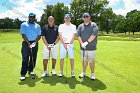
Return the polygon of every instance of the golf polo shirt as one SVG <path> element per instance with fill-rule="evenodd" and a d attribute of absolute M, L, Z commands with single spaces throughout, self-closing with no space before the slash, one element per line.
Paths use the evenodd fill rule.
<path fill-rule="evenodd" d="M 25 22 L 21 24 L 20 34 L 22 34 L 26 35 L 26 36 L 29 42 L 30 41 L 35 41 L 40 34 L 41 36 L 41 31 L 40 26 L 36 23 L 34 21 L 34 24 L 29 23 L 29 21 Z"/>
<path fill-rule="evenodd" d="M 77 33 L 76 32 L 76 26 L 72 24 L 69 25 L 69 26 L 64 23 L 65 24 L 61 24 L 59 27 L 58 33 L 59 32 L 60 32 L 62 36 L 62 40 L 63 39 L 65 43 L 70 43 L 71 39 L 73 38 L 73 34 Z"/>
<path fill-rule="evenodd" d="M 42 29 L 42 36 L 45 36 L 45 40 L 46 39 L 48 44 L 53 44 L 57 38 L 58 34 L 58 27 L 59 26 L 55 25 L 52 27 L 48 26 L 50 25 L 45 25 Z"/>
<path fill-rule="evenodd" d="M 97 23 L 91 22 L 87 25 L 83 24 L 79 25 L 78 29 L 77 30 L 77 37 L 79 37 L 80 36 L 83 42 L 89 41 L 88 40 L 91 35 L 92 35 L 96 36 L 94 40 L 89 43 L 86 47 L 86 50 L 96 50 L 97 40 L 98 30 L 98 26 L 95 24 Z M 80 45 L 80 49 L 83 50 L 83 49 Z"/>

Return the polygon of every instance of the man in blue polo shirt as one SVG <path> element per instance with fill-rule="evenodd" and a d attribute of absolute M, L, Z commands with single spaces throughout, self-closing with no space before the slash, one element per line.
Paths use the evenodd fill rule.
<path fill-rule="evenodd" d="M 28 17 L 29 19 L 28 21 L 21 24 L 20 33 L 21 34 L 23 39 L 21 52 L 22 54 L 22 65 L 20 74 L 21 74 L 20 80 L 25 80 L 25 76 L 27 72 L 28 70 L 29 72 L 29 74 L 34 75 L 36 74 L 33 71 L 34 67 L 35 67 L 37 55 L 38 47 L 38 42 L 40 39 L 41 35 L 41 31 L 40 27 L 35 21 L 35 17 L 37 16 L 33 13 L 30 13 Z"/>

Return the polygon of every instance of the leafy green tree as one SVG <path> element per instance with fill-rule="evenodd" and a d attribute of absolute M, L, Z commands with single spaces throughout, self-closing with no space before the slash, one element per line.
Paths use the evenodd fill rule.
<path fill-rule="evenodd" d="M 15 29 L 17 26 L 13 19 L 11 19 L 7 17 L 3 19 L 0 19 L 0 29 L 3 29 L 3 31 L 9 31 L 11 29 Z"/>
<path fill-rule="evenodd" d="M 120 33 L 118 32 L 123 33 L 125 33 L 125 35 L 127 31 L 126 24 L 126 20 L 124 16 L 120 15 L 115 15 L 114 13 L 111 23 L 111 28 L 113 33 Z"/>
<path fill-rule="evenodd" d="M 140 23 L 139 25 L 140 21 L 140 11 L 134 10 L 132 11 L 127 13 L 126 18 L 126 22 L 128 27 L 129 33 L 132 32 L 133 32 L 133 35 L 136 31 L 137 33 L 140 29 Z"/>
<path fill-rule="evenodd" d="M 17 18 L 14 20 L 14 21 L 16 29 L 20 29 L 21 24 L 25 21 L 22 21 Z"/>
<path fill-rule="evenodd" d="M 127 30 L 125 17 L 121 15 L 118 15 L 116 21 L 117 22 L 115 30 L 120 33 L 125 33 L 126 35 Z"/>
<path fill-rule="evenodd" d="M 4 19 L 0 19 L 0 29 L 3 29 L 4 32 Z"/>
<path fill-rule="evenodd" d="M 99 19 L 98 21 L 97 15 L 101 12 L 101 10 L 105 9 L 104 8 L 108 3 L 108 1 L 106 0 L 72 0 L 70 6 L 71 4 L 70 9 L 72 16 L 72 22 L 76 25 L 78 26 L 82 21 L 82 15 L 84 12 L 88 12 L 91 16 L 91 19 L 96 22 L 98 23 Z"/>
<path fill-rule="evenodd" d="M 45 9 L 44 8 L 44 13 L 42 14 L 41 19 L 39 23 L 42 28 L 46 23 L 47 25 L 47 19 L 51 14 L 52 16 L 52 11 L 53 5 L 47 5 Z"/>
<path fill-rule="evenodd" d="M 41 26 L 42 28 L 46 23 L 47 25 L 47 18 L 52 15 L 55 19 L 55 24 L 57 24 L 58 25 L 63 23 L 64 19 L 64 15 L 65 13 L 69 13 L 68 10 L 69 10 L 67 6 L 64 6 L 64 3 L 59 3 L 59 2 L 55 5 L 47 5 L 45 9 L 44 10 L 44 14 L 43 14 L 39 23 Z"/>
<path fill-rule="evenodd" d="M 64 3 L 60 3 L 58 2 L 57 4 L 53 6 L 52 11 L 52 15 L 54 16 L 55 20 L 55 24 L 59 25 L 63 23 L 64 21 L 64 15 L 65 13 L 69 13 L 69 10 L 67 6 L 64 6 Z"/>
<path fill-rule="evenodd" d="M 105 31 L 104 30 L 107 32 L 108 35 L 111 28 L 111 23 L 113 18 L 114 12 L 113 14 L 112 8 L 106 8 L 102 10 L 100 16 L 100 26 L 101 30 Z"/>

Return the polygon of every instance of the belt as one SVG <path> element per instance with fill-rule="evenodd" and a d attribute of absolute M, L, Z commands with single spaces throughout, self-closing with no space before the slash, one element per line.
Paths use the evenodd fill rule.
<path fill-rule="evenodd" d="M 69 43 L 64 43 L 67 44 L 71 44 Z"/>

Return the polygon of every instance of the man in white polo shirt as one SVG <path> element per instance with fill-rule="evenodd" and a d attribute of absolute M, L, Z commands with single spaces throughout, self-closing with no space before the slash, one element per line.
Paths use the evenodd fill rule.
<path fill-rule="evenodd" d="M 75 77 L 74 70 L 74 43 L 73 43 L 76 32 L 76 26 L 72 24 L 71 23 L 71 18 L 70 14 L 65 14 L 64 19 L 65 23 L 60 25 L 58 30 L 59 34 L 60 42 L 61 40 L 60 49 L 60 70 L 59 77 L 62 77 L 63 75 L 63 71 L 64 59 L 66 55 L 67 51 L 69 56 L 70 57 L 71 69 L 71 77 Z"/>

